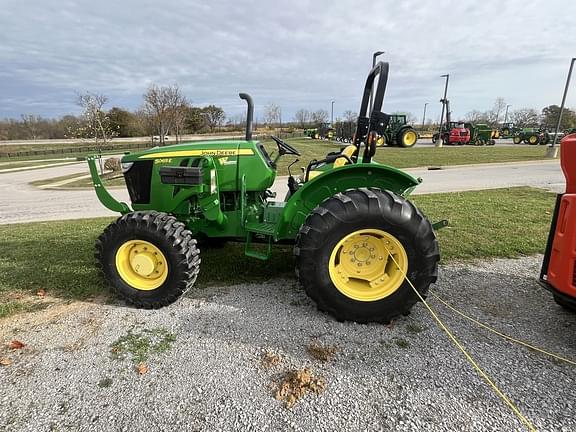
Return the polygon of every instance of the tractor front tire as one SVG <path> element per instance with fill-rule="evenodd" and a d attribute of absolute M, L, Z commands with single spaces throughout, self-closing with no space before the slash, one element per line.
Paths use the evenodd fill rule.
<path fill-rule="evenodd" d="M 523 139 L 519 136 L 514 136 L 513 139 L 513 143 L 516 144 L 521 144 Z"/>
<path fill-rule="evenodd" d="M 296 271 L 300 282 L 308 295 L 316 302 L 319 309 L 328 313 L 340 321 L 348 320 L 363 323 L 373 322 L 388 323 L 398 315 L 407 315 L 419 298 L 411 286 L 410 281 L 422 297 L 426 297 L 430 285 L 436 281 L 439 252 L 438 242 L 430 222 L 413 204 L 394 193 L 373 188 L 361 188 L 339 193 L 328 199 L 312 211 L 299 231 L 294 250 L 296 258 Z"/>
<path fill-rule="evenodd" d="M 540 141 L 540 137 L 537 135 L 530 135 L 526 140 L 528 144 L 533 145 L 538 145 L 538 144 Z"/>
<path fill-rule="evenodd" d="M 199 272 L 200 252 L 190 231 L 174 217 L 164 213 L 138 211 L 124 215 L 108 226 L 96 241 L 95 257 L 105 279 L 117 294 L 130 303 L 139 308 L 154 309 L 168 305 L 174 302 L 193 286 Z"/>

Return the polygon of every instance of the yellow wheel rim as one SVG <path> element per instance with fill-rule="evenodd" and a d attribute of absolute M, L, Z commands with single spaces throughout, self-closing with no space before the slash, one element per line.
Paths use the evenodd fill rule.
<path fill-rule="evenodd" d="M 404 145 L 409 147 L 414 145 L 415 144 L 417 140 L 417 136 L 415 132 L 413 131 L 407 131 L 403 136 L 403 143 Z"/>
<path fill-rule="evenodd" d="M 531 136 L 529 139 L 529 142 L 533 144 L 534 143 L 536 143 L 537 139 L 535 136 Z"/>
<path fill-rule="evenodd" d="M 115 257 L 116 269 L 121 277 L 127 284 L 136 289 L 146 291 L 153 290 L 159 287 L 166 281 L 168 274 L 168 265 L 165 257 L 161 250 L 156 246 L 149 242 L 141 240 L 129 240 L 121 245 L 118 250 Z"/>
<path fill-rule="evenodd" d="M 385 143 L 385 137 L 383 136 L 379 136 L 376 142 L 377 147 L 378 146 L 383 146 Z"/>
<path fill-rule="evenodd" d="M 376 229 L 363 229 L 351 233 L 340 240 L 331 253 L 329 264 L 329 274 L 334 285 L 342 294 L 354 300 L 369 302 L 381 300 L 393 294 L 402 284 L 408 269 L 408 258 L 405 250 L 400 241 L 390 234 L 384 231 Z"/>

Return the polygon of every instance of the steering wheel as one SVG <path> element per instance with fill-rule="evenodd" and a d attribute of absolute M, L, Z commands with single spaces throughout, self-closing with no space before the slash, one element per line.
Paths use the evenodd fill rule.
<path fill-rule="evenodd" d="M 279 152 L 280 155 L 284 155 L 286 154 L 298 156 L 301 156 L 300 152 L 288 144 L 284 141 L 280 139 L 275 136 L 271 136 L 272 139 L 276 142 Z"/>

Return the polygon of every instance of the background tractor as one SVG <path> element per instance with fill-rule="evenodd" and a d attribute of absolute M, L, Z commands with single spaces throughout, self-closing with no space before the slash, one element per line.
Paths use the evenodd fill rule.
<path fill-rule="evenodd" d="M 346 143 L 352 143 L 356 125 L 355 121 L 339 121 L 334 124 L 335 130 L 335 137 L 336 141 Z"/>
<path fill-rule="evenodd" d="M 304 135 L 313 139 L 330 140 L 334 139 L 334 128 L 328 123 L 320 123 L 317 128 L 312 128 L 304 129 Z"/>
<path fill-rule="evenodd" d="M 281 139 L 274 137 L 278 152 L 272 159 L 262 144 L 252 138 L 253 102 L 248 94 L 239 94 L 248 104 L 245 140 L 207 141 L 160 147 L 125 155 L 121 161 L 132 205 L 115 200 L 103 186 L 96 167 L 95 156 L 88 159 L 96 194 L 106 207 L 123 215 L 108 226 L 96 241 L 96 259 L 106 280 L 119 295 L 137 307 L 158 308 L 174 302 L 194 285 L 201 263 L 198 241 L 236 241 L 245 243 L 245 255 L 266 261 L 272 253 L 274 244 L 293 244 L 297 276 L 306 293 L 316 302 L 319 309 L 327 312 L 339 320 L 386 323 L 400 314 L 407 314 L 419 298 L 408 280 L 423 297 L 436 279 L 439 250 L 433 224 L 406 198 L 421 181 L 400 170 L 373 161 L 377 137 L 385 132 L 391 116 L 381 112 L 388 75 L 388 64 L 379 62 L 370 72 L 365 86 L 353 143 L 337 153 L 329 153 L 321 160 L 310 160 L 301 179 L 290 175 L 288 179 L 289 194 L 284 201 L 276 201 L 269 189 L 274 183 L 278 158 L 300 156 L 299 151 Z M 374 93 L 373 111 L 368 113 L 368 99 Z"/>
<path fill-rule="evenodd" d="M 511 138 L 521 131 L 521 129 L 515 126 L 515 124 L 511 122 L 507 122 L 502 124 L 499 131 L 500 131 L 500 136 L 502 139 L 506 139 Z"/>
<path fill-rule="evenodd" d="M 418 133 L 411 125 L 407 124 L 406 115 L 400 114 L 390 114 L 389 121 L 387 126 L 382 133 L 376 138 L 376 146 L 382 146 L 386 145 L 391 146 L 407 148 L 413 147 L 417 143 L 418 137 Z M 337 141 L 347 143 L 353 141 L 353 133 L 356 127 L 356 123 L 352 122 L 338 122 L 335 126 L 335 137 Z"/>
<path fill-rule="evenodd" d="M 522 130 L 517 132 L 513 137 L 513 143 L 516 144 L 524 143 L 532 145 L 537 145 L 539 144 L 544 145 L 550 143 L 550 134 L 545 130 L 541 128 L 523 128 Z"/>
<path fill-rule="evenodd" d="M 450 128 L 443 132 L 442 137 L 444 145 L 474 145 L 478 146 L 485 145 L 495 145 L 494 134 L 494 130 L 485 124 L 476 124 L 468 122 L 449 122 L 445 127 Z M 434 143 L 438 134 L 437 132 L 433 138 Z"/>

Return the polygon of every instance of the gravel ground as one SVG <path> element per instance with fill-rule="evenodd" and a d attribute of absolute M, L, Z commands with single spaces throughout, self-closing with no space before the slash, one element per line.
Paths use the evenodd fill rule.
<path fill-rule="evenodd" d="M 293 279 L 257 284 L 199 288 L 177 304 L 158 311 L 135 310 L 119 304 L 74 303 L 12 318 L 0 323 L 0 357 L 10 358 L 14 364 L 0 368 L 0 429 L 10 431 L 78 430 L 307 430 L 322 431 L 347 430 L 442 431 L 525 430 L 523 426 L 474 371 L 433 322 L 423 305 L 417 305 L 410 316 L 399 320 L 391 326 L 339 323 L 319 312 Z M 470 314 L 499 329 L 570 358 L 576 358 L 576 315 L 560 308 L 536 282 L 541 256 L 442 267 L 435 292 Z M 509 343 L 450 313 L 435 300 L 429 301 L 495 381 L 539 430 L 576 431 L 574 391 L 576 379 L 575 368 Z M 110 346 L 126 333 L 163 328 L 177 336 L 169 351 L 151 354 L 146 362 L 149 372 L 139 376 L 131 359 L 114 359 Z M 306 367 L 326 380 L 325 393 L 306 395 L 290 409 L 274 398 L 273 384 L 288 369 Z M 325 363 L 312 359 L 305 346 L 312 342 L 339 348 L 335 358 Z M 261 359 L 266 350 L 281 355 L 281 362 L 268 368 L 263 367 Z M 6 345 L 13 337 L 27 344 L 22 350 L 10 351 Z"/>

